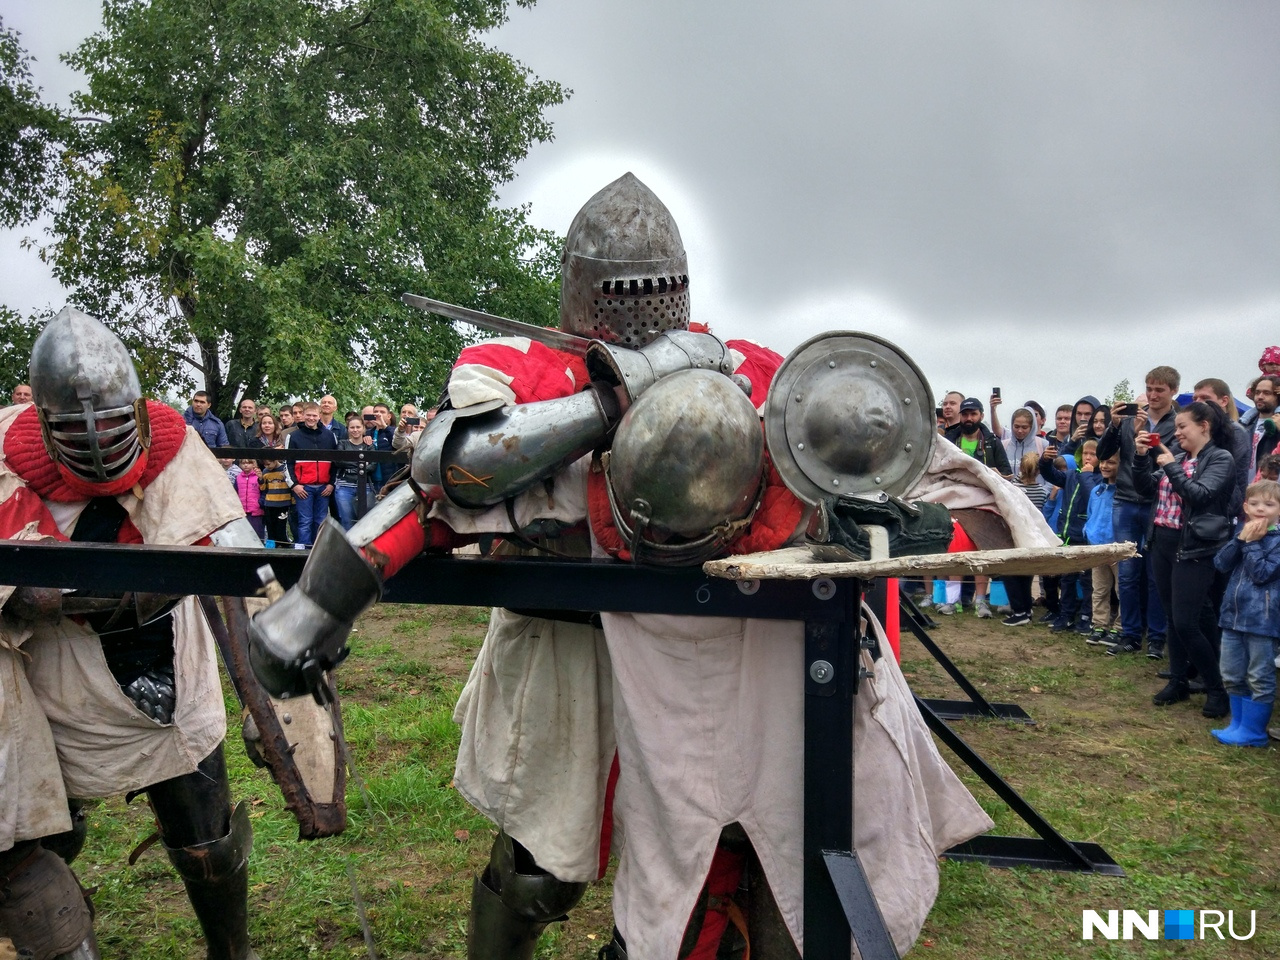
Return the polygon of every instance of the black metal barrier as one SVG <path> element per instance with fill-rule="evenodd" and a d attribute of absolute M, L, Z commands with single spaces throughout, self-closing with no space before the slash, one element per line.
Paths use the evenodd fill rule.
<path fill-rule="evenodd" d="M 1124 871 L 1100 844 L 1067 840 L 945 721 L 978 718 L 1034 724 L 1034 720 L 1017 704 L 989 703 L 959 668 L 929 635 L 926 616 L 906 594 L 899 592 L 900 622 L 941 666 L 970 699 L 964 700 L 914 698 L 923 718 L 933 733 L 985 782 L 990 788 L 1038 837 L 983 835 L 942 853 L 945 859 L 982 862 L 997 868 L 1026 867 L 1124 877 Z"/>
<path fill-rule="evenodd" d="M 804 801 L 804 960 L 848 960 L 854 941 L 864 960 L 897 960 L 898 956 L 853 845 L 853 720 L 859 679 L 859 614 L 864 584 L 855 578 L 739 583 L 705 576 L 699 568 L 643 568 L 618 563 L 520 558 L 492 559 L 420 556 L 387 582 L 384 599 L 389 602 L 495 606 L 565 611 L 611 611 L 803 621 L 805 634 Z M 120 592 L 128 590 L 176 594 L 254 595 L 260 590 L 257 568 L 269 562 L 285 587 L 298 581 L 307 553 L 284 550 L 131 546 L 0 541 L 0 583 Z"/>

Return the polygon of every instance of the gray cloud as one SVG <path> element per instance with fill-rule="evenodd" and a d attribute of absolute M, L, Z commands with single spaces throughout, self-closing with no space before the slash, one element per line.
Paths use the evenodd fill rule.
<path fill-rule="evenodd" d="M 571 102 L 552 111 L 557 140 L 534 151 L 502 194 L 508 203 L 531 203 L 534 221 L 562 232 L 593 190 L 630 168 L 661 195 L 676 215 L 690 252 L 695 314 L 725 335 L 747 335 L 785 351 L 823 328 L 862 328 L 896 340 L 916 358 L 938 391 L 953 385 L 983 396 L 992 384 L 1051 405 L 1087 392 L 1103 394 L 1123 376 L 1135 381 L 1154 363 L 1173 362 L 1189 381 L 1217 375 L 1242 388 L 1263 346 L 1280 340 L 1280 4 L 1136 0 L 1129 2 L 919 2 L 693 3 L 670 0 L 545 0 L 532 10 L 513 9 L 511 21 L 489 39 L 543 75 L 575 89 Z M 93 24 L 93 4 L 64 0 L 63 14 L 26 28 L 34 50 L 75 43 L 72 24 Z M 6 21 L 18 25 L 17 0 L 0 0 Z"/>

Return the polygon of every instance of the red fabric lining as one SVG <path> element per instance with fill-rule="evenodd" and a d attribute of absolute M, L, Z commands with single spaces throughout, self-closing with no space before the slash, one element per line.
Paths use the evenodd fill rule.
<path fill-rule="evenodd" d="M 953 529 L 953 536 L 946 552 L 961 552 L 976 551 L 978 547 L 965 531 L 959 522 L 953 519 L 952 521 Z"/>
<path fill-rule="evenodd" d="M 33 522 L 37 524 L 37 529 L 40 534 L 62 541 L 68 540 L 59 530 L 53 517 L 44 503 L 33 491 L 26 487 L 20 487 L 6 500 L 0 504 L 0 539 L 13 539 L 24 527 Z"/>
<path fill-rule="evenodd" d="M 423 551 L 426 543 L 426 532 L 415 511 L 405 516 L 388 530 L 374 539 L 369 546 L 375 554 L 371 555 L 371 550 L 366 550 L 365 555 L 375 567 L 379 568 L 384 579 L 390 578 L 411 560 Z"/>
<path fill-rule="evenodd" d="M 732 852 L 723 846 L 718 846 L 711 865 L 706 883 L 708 902 L 699 936 L 692 950 L 685 960 L 715 960 L 720 943 L 729 921 L 728 905 L 737 890 L 745 861 L 745 854 Z"/>
<path fill-rule="evenodd" d="M 765 347 L 746 340 L 726 340 L 726 346 L 744 356 L 743 362 L 735 369 L 735 373 L 745 376 L 752 384 L 751 400 L 757 409 L 762 408 L 774 378 L 784 359 L 781 355 Z"/>
<path fill-rule="evenodd" d="M 185 438 L 186 424 L 181 415 L 166 405 L 148 399 L 147 408 L 151 426 L 151 447 L 125 478 L 108 484 L 92 484 L 66 474 L 65 470 L 49 457 L 44 447 L 36 407 L 30 406 L 15 417 L 4 438 L 4 455 L 12 470 L 42 499 L 57 502 L 74 502 L 98 496 L 117 496 L 139 484 L 144 490 L 173 459 Z"/>
<path fill-rule="evenodd" d="M 612 556 L 624 561 L 631 561 L 631 556 L 623 541 L 614 521 L 608 495 L 606 476 L 602 466 L 598 460 L 594 460 L 588 475 L 588 517 L 593 535 L 602 548 Z"/>
<path fill-rule="evenodd" d="M 783 483 L 766 449 L 765 454 L 765 490 L 761 500 L 761 505 L 746 532 L 729 546 L 729 554 L 742 554 L 774 550 L 786 543 L 794 533 L 803 515 L 804 505 Z"/>
<path fill-rule="evenodd" d="M 601 834 L 599 854 L 599 867 L 597 879 L 603 879 L 607 870 L 613 832 L 613 808 L 620 768 L 617 752 L 615 751 L 608 776 L 601 828 Z"/>
<path fill-rule="evenodd" d="M 463 350 L 454 365 L 454 369 L 470 365 L 487 367 L 512 378 L 510 389 L 514 392 L 517 404 L 553 399 L 572 395 L 588 385 L 588 376 L 584 360 L 566 353 L 562 353 L 536 341 L 528 341 L 527 351 L 508 343 L 490 342 L 468 347 Z"/>

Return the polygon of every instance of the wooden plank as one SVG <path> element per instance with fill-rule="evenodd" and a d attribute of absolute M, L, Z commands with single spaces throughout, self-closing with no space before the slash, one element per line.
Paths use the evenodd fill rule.
<path fill-rule="evenodd" d="M 816 561 L 808 547 L 790 547 L 774 551 L 730 557 L 705 563 L 702 568 L 708 575 L 729 580 L 840 578 L 849 577 L 868 579 L 877 577 L 922 575 L 945 576 L 984 575 L 998 577 L 1004 575 L 1053 575 L 1084 570 L 1136 555 L 1136 545 L 1131 542 L 1105 545 L 1007 549 L 897 557 L 879 560 L 828 562 Z"/>

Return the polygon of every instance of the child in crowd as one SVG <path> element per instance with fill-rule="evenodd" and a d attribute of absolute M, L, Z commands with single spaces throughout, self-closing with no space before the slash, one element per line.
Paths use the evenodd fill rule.
<path fill-rule="evenodd" d="M 261 539 L 264 535 L 264 510 L 260 501 L 259 478 L 257 464 L 252 460 L 246 459 L 239 461 L 239 471 L 233 482 L 250 524 Z"/>
<path fill-rule="evenodd" d="M 1080 453 L 1083 466 L 1076 470 L 1074 457 L 1052 456 L 1053 450 L 1047 450 L 1039 462 L 1040 475 L 1049 483 L 1060 488 L 1063 505 L 1056 531 L 1064 545 L 1081 545 L 1085 543 L 1084 528 L 1088 518 L 1089 499 L 1093 489 L 1101 480 L 1097 472 L 1096 441 L 1090 438 L 1082 443 Z M 1092 602 L 1092 579 L 1088 570 L 1081 572 L 1063 574 L 1060 579 L 1059 614 L 1052 623 L 1051 629 L 1054 633 L 1073 629 L 1084 635 L 1090 634 L 1091 622 L 1087 607 Z"/>
<path fill-rule="evenodd" d="M 1018 472 L 1016 484 L 1031 500 L 1039 510 L 1043 508 L 1047 495 L 1046 487 L 1041 483 L 1039 470 L 1040 456 L 1038 452 L 1031 450 L 1024 454 L 1018 462 Z"/>
<path fill-rule="evenodd" d="M 1264 457 L 1259 463 L 1259 475 L 1258 479 L 1263 479 L 1275 481 L 1280 481 L 1280 454 L 1274 454 Z"/>
<path fill-rule="evenodd" d="M 1032 576 L 1010 575 L 1002 578 L 1008 595 L 1011 613 L 1000 622 L 1006 626 L 1023 626 L 1031 622 L 1032 599 Z M 1045 487 L 1041 485 L 1039 472 L 1040 454 L 1032 449 L 1018 460 L 1016 484 L 1038 508 L 1042 510 L 1046 497 Z"/>
<path fill-rule="evenodd" d="M 1119 640 L 1119 604 L 1116 594 L 1118 583 L 1118 561 L 1092 568 L 1092 631 L 1085 642 L 1094 645 L 1109 645 Z M 1115 484 L 1119 466 L 1119 452 L 1106 460 L 1098 462 L 1100 481 L 1096 482 L 1089 496 L 1087 517 L 1083 530 L 1085 540 L 1092 545 L 1115 543 L 1112 520 L 1116 489 Z"/>
<path fill-rule="evenodd" d="M 218 458 L 218 462 L 224 469 L 229 480 L 234 486 L 237 478 L 241 472 L 241 468 L 235 460 L 230 459 Z"/>
<path fill-rule="evenodd" d="M 280 545 L 288 545 L 291 541 L 288 530 L 290 513 L 293 502 L 293 495 L 288 484 L 283 461 L 277 460 L 266 460 L 258 477 L 258 486 L 262 505 L 266 539 Z"/>
<path fill-rule="evenodd" d="M 1218 623 L 1221 628 L 1220 670 L 1230 701 L 1230 726 L 1210 731 L 1222 744 L 1261 747 L 1268 745 L 1267 725 L 1272 715 L 1276 684 L 1273 660 L 1280 635 L 1280 533 L 1280 482 L 1260 479 L 1247 487 L 1244 508 L 1245 521 L 1236 536 L 1227 542 L 1214 557 L 1215 568 L 1230 577 L 1223 599 Z"/>

